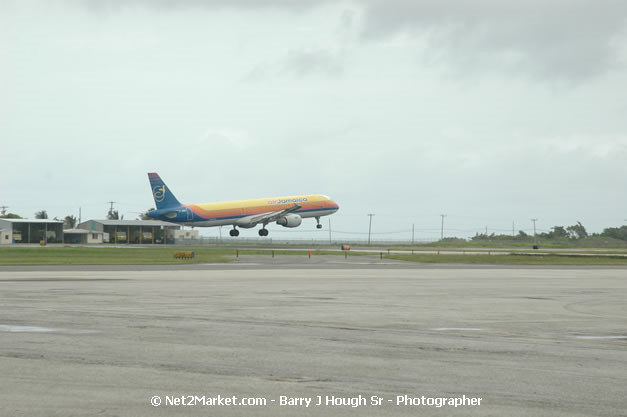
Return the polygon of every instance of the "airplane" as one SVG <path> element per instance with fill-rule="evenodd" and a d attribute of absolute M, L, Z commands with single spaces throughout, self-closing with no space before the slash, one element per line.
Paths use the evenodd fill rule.
<path fill-rule="evenodd" d="M 333 214 L 339 210 L 339 205 L 326 196 L 318 194 L 254 199 L 198 204 L 181 204 L 156 172 L 150 172 L 148 176 L 156 208 L 147 212 L 148 216 L 155 219 L 195 227 L 209 227 L 231 225 L 230 236 L 236 237 L 240 234 L 238 228 L 252 228 L 260 224 L 259 236 L 268 236 L 267 224 L 274 222 L 279 225 L 290 228 L 299 227 L 303 218 L 315 218 L 317 222 L 316 228 L 321 229 L 320 217 Z"/>

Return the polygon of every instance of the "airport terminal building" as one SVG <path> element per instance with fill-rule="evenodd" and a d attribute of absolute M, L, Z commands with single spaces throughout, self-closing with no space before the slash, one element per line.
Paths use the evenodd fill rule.
<path fill-rule="evenodd" d="M 0 244 L 17 244 L 21 243 L 26 244 L 40 243 L 43 241 L 47 243 L 63 243 L 63 221 L 46 219 L 24 219 L 0 218 Z"/>
<path fill-rule="evenodd" d="M 181 227 L 172 223 L 154 220 L 90 220 L 85 222 L 80 223 L 76 228 L 80 230 L 84 230 L 91 234 L 101 233 L 103 241 L 97 243 L 126 244 L 157 244 L 174 243 L 175 237 L 173 233 Z"/>

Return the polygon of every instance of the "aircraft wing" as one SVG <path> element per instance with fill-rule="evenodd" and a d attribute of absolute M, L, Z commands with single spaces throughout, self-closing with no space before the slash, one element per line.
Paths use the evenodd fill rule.
<path fill-rule="evenodd" d="M 241 219 L 239 223 L 245 223 L 251 227 L 257 224 L 261 223 L 266 224 L 275 221 L 281 217 L 285 215 L 294 212 L 302 207 L 294 203 L 294 205 L 286 209 L 251 216 Z"/>

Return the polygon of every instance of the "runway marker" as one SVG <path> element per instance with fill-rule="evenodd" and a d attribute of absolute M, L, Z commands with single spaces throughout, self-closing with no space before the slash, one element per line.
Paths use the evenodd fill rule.
<path fill-rule="evenodd" d="M 31 326 L 6 325 L 0 325 L 0 331 L 21 333 L 24 332 L 37 333 L 54 332 L 58 329 L 41 327 Z"/>
<path fill-rule="evenodd" d="M 627 336 L 573 336 L 577 339 L 592 340 L 627 340 Z"/>
<path fill-rule="evenodd" d="M 56 328 L 52 328 L 33 326 L 7 325 L 0 325 L 0 331 L 8 332 L 23 333 L 50 333 L 54 332 L 74 334 L 82 334 L 99 333 L 99 331 L 92 330 L 72 329 Z"/>

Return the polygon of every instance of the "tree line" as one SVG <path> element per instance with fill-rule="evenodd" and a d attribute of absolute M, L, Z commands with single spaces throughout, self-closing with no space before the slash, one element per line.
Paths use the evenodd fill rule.
<path fill-rule="evenodd" d="M 627 241 L 627 226 L 605 228 L 601 233 L 595 233 L 589 234 L 584 226 L 580 221 L 575 224 L 568 226 L 553 226 L 549 232 L 536 233 L 536 237 L 545 240 L 571 240 L 576 241 L 588 238 L 610 238 L 620 240 Z M 516 236 L 501 234 L 477 234 L 471 238 L 472 241 L 493 240 L 510 240 L 529 241 L 535 237 L 520 230 Z M 65 229 L 74 228 L 77 224 L 78 220 L 74 215 L 67 215 L 63 220 Z M 110 209 L 107 214 L 107 219 L 112 220 L 123 220 L 124 215 L 120 216 L 117 210 Z M 48 215 L 46 210 L 40 210 L 34 214 L 36 219 L 48 219 Z M 22 217 L 14 213 L 8 213 L 0 216 L 0 218 L 16 218 L 21 219 Z M 143 220 L 151 220 L 147 213 L 152 210 L 152 208 L 139 216 Z M 53 220 L 59 220 L 56 216 Z"/>
<path fill-rule="evenodd" d="M 536 234 L 537 238 L 545 240 L 571 240 L 575 241 L 582 240 L 589 238 L 608 238 L 627 241 L 627 226 L 605 228 L 601 233 L 588 233 L 582 222 L 577 222 L 576 224 L 568 226 L 553 226 L 550 231 Z M 477 233 L 471 240 L 473 241 L 490 240 L 510 240 L 530 241 L 535 237 L 520 230 L 517 236 L 501 234 L 497 235 L 493 233 L 489 235 Z"/>

